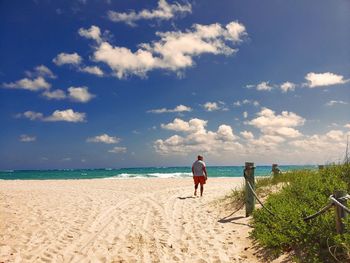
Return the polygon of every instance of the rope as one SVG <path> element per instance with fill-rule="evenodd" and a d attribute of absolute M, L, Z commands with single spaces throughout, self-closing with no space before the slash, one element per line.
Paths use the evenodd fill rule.
<path fill-rule="evenodd" d="M 338 201 L 337 199 L 332 196 L 330 196 L 331 201 L 336 205 L 337 205 L 344 209 L 346 212 L 350 213 L 350 209 L 345 206 Z"/>
<path fill-rule="evenodd" d="M 324 213 L 330 208 L 333 206 L 333 203 L 331 202 L 317 212 L 313 214 L 303 218 L 304 221 L 307 221 L 316 217 Z"/>
<path fill-rule="evenodd" d="M 350 209 L 345 206 L 341 203 L 335 198 L 334 198 L 332 194 L 329 198 L 330 202 L 320 210 L 313 214 L 302 218 L 305 222 L 312 219 L 324 213 L 334 205 L 337 205 L 344 209 L 346 212 L 350 213 Z M 281 220 L 284 220 L 276 214 L 274 213 L 264 205 L 257 195 L 251 184 L 247 179 L 246 172 L 247 168 L 245 168 L 243 173 L 245 180 L 246 178 L 246 183 L 254 196 L 259 203 L 268 213 L 274 217 L 276 217 Z M 348 200 L 350 199 L 350 195 L 348 194 L 344 196 L 337 199 L 342 200 Z"/>
<path fill-rule="evenodd" d="M 260 204 L 267 212 L 273 216 L 276 216 L 273 212 L 266 207 L 258 197 L 256 193 L 251 185 L 249 181 L 246 181 L 246 182 L 248 185 L 253 194 L 256 199 Z"/>
<path fill-rule="evenodd" d="M 347 194 L 344 196 L 337 199 L 342 200 L 349 200 L 350 199 L 350 195 L 348 194 Z"/>

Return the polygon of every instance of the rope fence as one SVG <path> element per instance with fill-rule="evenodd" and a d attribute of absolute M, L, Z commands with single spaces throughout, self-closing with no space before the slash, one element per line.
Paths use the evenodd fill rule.
<path fill-rule="evenodd" d="M 330 208 L 335 207 L 336 227 L 337 233 L 342 234 L 345 230 L 344 225 L 342 219 L 346 217 L 346 213 L 350 213 L 350 209 L 346 206 L 346 202 L 350 199 L 350 195 L 345 192 L 341 191 L 336 191 L 334 195 L 329 195 L 329 203 L 323 207 L 313 214 L 302 218 L 305 222 L 315 218 L 327 212 Z M 281 220 L 285 220 L 277 214 L 273 212 L 263 204 L 263 203 L 259 198 L 255 190 L 254 175 L 254 163 L 246 163 L 246 165 L 243 174 L 246 184 L 246 216 L 248 216 L 253 212 L 255 204 L 255 198 L 265 211 L 268 212 L 272 216 Z"/>

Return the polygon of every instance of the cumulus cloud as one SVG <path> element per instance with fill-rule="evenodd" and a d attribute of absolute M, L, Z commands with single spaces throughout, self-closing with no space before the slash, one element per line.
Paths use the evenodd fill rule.
<path fill-rule="evenodd" d="M 15 117 L 18 118 L 26 118 L 32 120 L 42 120 L 43 118 L 43 114 L 38 112 L 30 111 L 25 111 L 27 112 L 17 114 Z"/>
<path fill-rule="evenodd" d="M 305 121 L 305 119 L 298 115 L 292 112 L 284 111 L 279 115 L 276 115 L 275 112 L 267 108 L 263 108 L 257 115 L 257 117 L 246 123 L 251 125 L 261 130 L 262 133 L 268 135 L 282 136 L 284 137 L 295 138 L 302 135 L 299 131 L 294 128 L 295 127 L 303 125 Z"/>
<path fill-rule="evenodd" d="M 349 103 L 341 100 L 331 100 L 329 101 L 324 105 L 329 106 L 333 106 L 337 104 L 343 105 L 347 105 Z"/>
<path fill-rule="evenodd" d="M 85 113 L 75 112 L 71 109 L 66 109 L 68 110 L 61 110 L 63 111 L 57 110 L 55 110 L 52 114 L 52 115 L 45 118 L 44 117 L 44 121 L 51 121 L 55 122 L 57 121 L 76 122 L 84 122 L 86 117 L 86 115 Z"/>
<path fill-rule="evenodd" d="M 283 92 L 285 93 L 289 91 L 294 91 L 296 87 L 296 84 L 287 81 L 280 85 L 280 87 L 282 91 Z"/>
<path fill-rule="evenodd" d="M 120 153 L 125 153 L 127 152 L 127 148 L 125 147 L 115 146 L 117 147 L 115 147 L 107 152 L 119 154 Z"/>
<path fill-rule="evenodd" d="M 78 32 L 80 36 L 90 39 L 92 39 L 99 43 L 102 41 L 101 36 L 101 32 L 100 28 L 94 25 L 93 25 L 88 29 L 80 28 Z"/>
<path fill-rule="evenodd" d="M 307 86 L 310 88 L 321 87 L 333 85 L 343 84 L 349 81 L 350 80 L 345 80 L 343 76 L 342 75 L 338 75 L 330 72 L 322 73 L 318 73 L 310 72 L 304 77 L 307 81 Z"/>
<path fill-rule="evenodd" d="M 196 118 L 192 119 L 191 120 L 187 122 L 182 120 L 183 119 L 175 118 L 173 122 L 166 124 L 161 124 L 161 128 L 169 130 L 184 132 L 195 132 L 199 133 L 205 131 L 205 126 L 207 125 L 207 121 Z"/>
<path fill-rule="evenodd" d="M 46 81 L 43 77 L 40 76 L 34 79 L 24 78 L 15 82 L 8 83 L 4 83 L 3 86 L 3 87 L 7 88 L 18 89 L 23 89 L 33 91 L 37 91 L 43 89 L 49 89 L 51 86 L 51 84 Z"/>
<path fill-rule="evenodd" d="M 115 144 L 119 142 L 120 142 L 120 138 L 114 136 L 110 136 L 107 134 L 102 134 L 94 137 L 91 137 L 87 139 L 87 142 L 101 143 L 110 144 Z"/>
<path fill-rule="evenodd" d="M 36 141 L 36 137 L 34 136 L 30 136 L 25 134 L 21 134 L 23 135 L 20 135 L 19 140 L 22 142 L 32 142 Z"/>
<path fill-rule="evenodd" d="M 86 120 L 86 115 L 85 113 L 75 112 L 71 109 L 66 109 L 68 110 L 55 110 L 50 116 L 44 117 L 43 113 L 31 111 L 27 111 L 23 113 L 20 113 L 15 116 L 18 118 L 26 118 L 32 120 L 37 120 L 51 122 L 61 121 L 72 122 L 85 122 Z"/>
<path fill-rule="evenodd" d="M 244 111 L 243 114 L 242 114 L 245 119 L 248 118 L 248 112 L 246 111 Z"/>
<path fill-rule="evenodd" d="M 53 60 L 54 63 L 59 66 L 66 64 L 68 64 L 77 65 L 81 63 L 82 59 L 77 53 L 71 53 L 73 54 L 65 53 L 61 53 L 57 55 Z"/>
<path fill-rule="evenodd" d="M 216 134 L 216 139 L 223 141 L 232 141 L 236 139 L 237 138 L 233 133 L 233 128 L 232 130 L 231 126 L 223 124 L 219 126 L 217 131 Z"/>
<path fill-rule="evenodd" d="M 162 113 L 176 113 L 187 112 L 191 112 L 192 110 L 192 108 L 181 104 L 181 105 L 176 106 L 174 109 L 161 108 L 159 109 L 153 109 L 146 112 L 159 114 Z"/>
<path fill-rule="evenodd" d="M 83 72 L 84 72 L 98 76 L 103 76 L 104 74 L 102 70 L 97 66 L 88 66 L 80 68 L 80 71 Z"/>
<path fill-rule="evenodd" d="M 66 95 L 64 91 L 59 89 L 51 91 L 46 91 L 41 94 L 46 98 L 50 100 L 52 99 L 57 100 L 65 99 L 66 97 Z"/>
<path fill-rule="evenodd" d="M 266 82 L 264 81 L 256 85 L 256 89 L 259 91 L 270 91 L 274 88 L 268 83 L 270 82 Z"/>
<path fill-rule="evenodd" d="M 315 164 L 342 160 L 346 145 L 346 137 L 350 135 L 350 130 L 344 131 L 340 129 L 333 129 L 323 134 L 303 134 L 295 128 L 301 126 L 306 122 L 304 118 L 292 112 L 284 111 L 278 114 L 276 112 L 266 108 L 263 108 L 254 118 L 244 123 L 252 126 L 259 130 L 254 134 L 248 130 L 241 131 L 238 137 L 233 131 L 232 126 L 225 124 L 219 125 L 218 129 L 211 131 L 207 129 L 208 121 L 200 119 L 191 119 L 187 121 L 177 118 L 171 122 L 160 126 L 174 133 L 168 137 L 160 138 L 154 142 L 153 146 L 156 152 L 164 156 L 181 158 L 202 153 L 211 160 L 226 165 L 234 163 L 236 164 L 243 163 L 248 160 L 257 160 L 264 162 L 290 163 L 290 159 L 296 164 Z M 350 123 L 344 125 L 344 128 L 350 129 Z M 271 161 L 271 157 L 276 158 Z"/>
<path fill-rule="evenodd" d="M 240 133 L 244 139 L 249 140 L 255 139 L 254 138 L 254 136 L 252 132 L 248 131 L 244 131 L 240 132 Z"/>
<path fill-rule="evenodd" d="M 93 98 L 95 97 L 95 95 L 90 93 L 89 94 L 88 87 L 82 86 L 84 87 L 72 87 L 68 88 L 69 95 L 68 93 L 69 98 L 73 100 L 74 101 L 85 103 L 89 101 Z"/>
<path fill-rule="evenodd" d="M 190 153 L 196 153 L 200 152 L 205 153 L 209 152 L 216 153 L 234 149 L 240 149 L 241 145 L 236 141 L 237 137 L 234 133 L 231 126 L 224 124 L 220 125 L 216 131 L 208 131 L 206 128 L 208 121 L 196 118 L 186 121 L 177 118 L 172 122 L 167 124 L 163 124 L 160 126 L 164 129 L 185 133 L 183 136 L 177 134 L 173 135 L 166 139 L 159 139 L 154 142 L 154 148 L 158 153 L 166 155 L 182 155 Z"/>
<path fill-rule="evenodd" d="M 133 51 L 126 47 L 113 46 L 106 41 L 102 41 L 97 47 L 93 55 L 93 59 L 98 62 L 106 63 L 115 73 L 118 78 L 124 78 L 130 75 L 136 75 L 141 77 L 145 77 L 149 71 L 157 69 L 169 70 L 179 73 L 186 68 L 194 66 L 193 58 L 205 54 L 224 55 L 228 56 L 238 51 L 233 46 L 242 41 L 244 36 L 247 35 L 246 30 L 244 25 L 236 21 L 228 23 L 225 27 L 217 23 L 208 25 L 195 24 L 191 29 L 184 32 L 179 31 L 157 32 L 156 35 L 161 39 L 148 43 L 144 43 L 140 44 L 137 50 Z"/>
<path fill-rule="evenodd" d="M 297 140 L 291 141 L 289 144 L 302 151 L 306 152 L 310 155 L 320 155 L 320 153 L 328 158 L 332 158 L 330 156 L 334 159 L 336 157 L 340 158 L 339 150 L 344 149 L 345 151 L 347 138 L 350 134 L 350 132 L 346 133 L 340 130 L 332 130 L 324 134 L 316 134 L 309 136 L 304 136 L 304 138 Z M 326 160 L 329 161 L 331 160 Z"/>
<path fill-rule="evenodd" d="M 184 14 L 192 12 L 191 4 L 187 3 L 187 4 L 182 5 L 176 2 L 172 4 L 167 3 L 166 0 L 159 0 L 157 8 L 152 10 L 144 9 L 138 12 L 136 12 L 133 10 L 128 13 L 124 12 L 117 12 L 109 10 L 107 14 L 109 19 L 114 22 L 123 22 L 131 26 L 136 26 L 135 22 L 141 20 L 150 20 L 154 19 L 163 20 L 168 20 L 174 18 L 178 14 Z"/>
<path fill-rule="evenodd" d="M 215 111 L 220 109 L 220 108 L 216 102 L 207 102 L 202 106 L 204 107 L 206 111 Z"/>
<path fill-rule="evenodd" d="M 62 90 L 59 89 L 51 91 L 46 91 L 42 93 L 43 94 L 41 95 L 50 100 L 52 99 L 59 100 L 67 98 L 71 99 L 73 101 L 78 102 L 85 103 L 89 101 L 93 98 L 95 97 L 95 95 L 90 93 L 89 94 L 88 87 L 82 86 L 84 87 L 72 87 L 68 88 L 68 94 L 67 94 Z"/>
<path fill-rule="evenodd" d="M 209 112 L 213 111 L 217 111 L 220 110 L 225 111 L 230 110 L 226 107 L 226 103 L 222 101 L 217 101 L 219 102 L 207 102 L 203 105 L 202 105 L 205 110 Z"/>
<path fill-rule="evenodd" d="M 34 71 L 25 71 L 25 73 L 28 77 L 33 78 L 33 77 L 37 77 L 41 76 L 41 77 L 56 78 L 56 77 L 52 71 L 47 67 L 44 65 L 40 65 L 36 67 L 35 66 Z"/>

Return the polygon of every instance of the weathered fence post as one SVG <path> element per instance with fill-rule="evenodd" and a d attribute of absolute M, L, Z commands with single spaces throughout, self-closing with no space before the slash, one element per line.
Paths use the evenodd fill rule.
<path fill-rule="evenodd" d="M 273 176 L 276 176 L 280 174 L 281 172 L 279 168 L 278 169 L 278 164 L 272 164 L 272 170 Z"/>
<path fill-rule="evenodd" d="M 346 213 L 344 209 L 337 205 L 335 205 L 335 212 L 336 226 L 336 230 L 338 234 L 343 234 L 345 230 L 345 226 L 344 225 L 343 220 L 346 216 Z M 338 199 L 347 195 L 346 191 L 340 190 L 336 190 L 334 194 L 334 198 L 338 200 L 339 202 L 345 206 L 347 206 L 347 202 L 346 199 Z"/>
<path fill-rule="evenodd" d="M 255 190 L 255 186 L 254 171 L 255 170 L 254 163 L 250 162 L 246 162 L 245 164 L 245 168 L 244 172 L 245 174 L 246 186 L 245 191 L 246 189 L 245 201 L 246 213 L 246 217 L 250 216 L 254 210 L 255 208 L 255 198 L 252 191 L 249 186 L 248 183 L 249 182 L 252 188 Z"/>

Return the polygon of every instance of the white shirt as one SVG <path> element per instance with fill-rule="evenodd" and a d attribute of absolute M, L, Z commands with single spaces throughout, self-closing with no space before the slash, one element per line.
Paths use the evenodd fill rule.
<path fill-rule="evenodd" d="M 194 162 L 192 166 L 194 174 L 192 175 L 197 176 L 203 176 L 205 175 L 203 167 L 204 169 L 206 166 L 204 162 L 205 161 L 199 160 L 198 160 Z"/>

